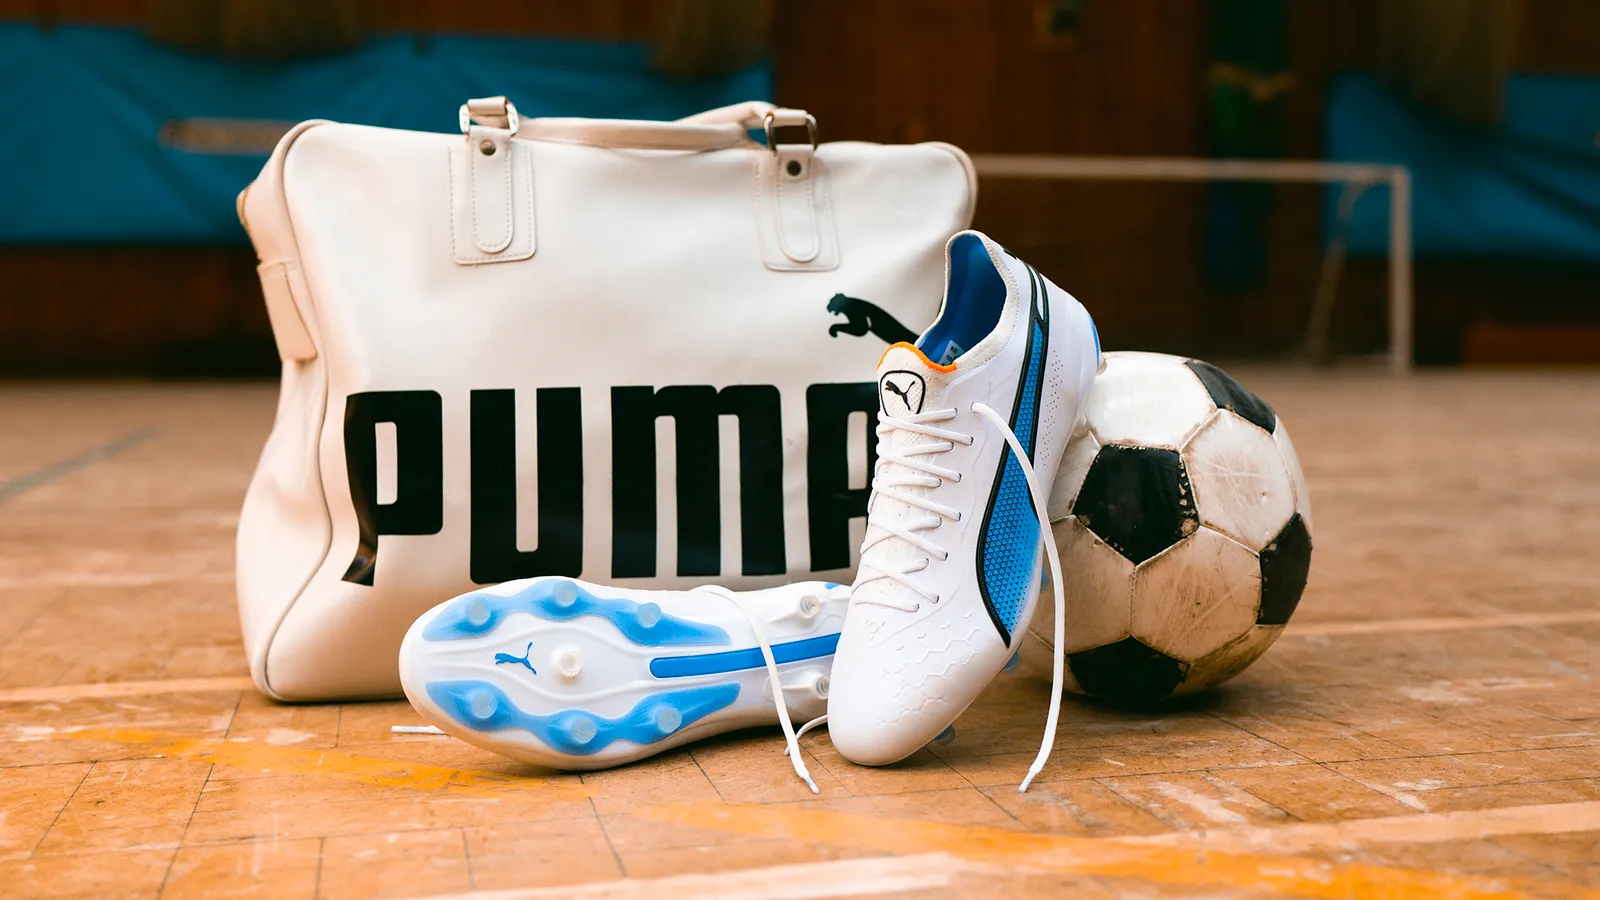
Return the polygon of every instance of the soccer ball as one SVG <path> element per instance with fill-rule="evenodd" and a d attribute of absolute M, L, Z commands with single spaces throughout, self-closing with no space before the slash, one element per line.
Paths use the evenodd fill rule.
<path fill-rule="evenodd" d="M 1272 408 L 1215 366 L 1193 359 L 1143 352 L 1110 352 L 1087 399 L 1084 418 L 1068 446 L 1048 505 L 1064 574 L 1066 688 L 1110 701 L 1141 704 L 1204 690 L 1241 672 L 1275 641 L 1298 604 L 1307 578 L 1313 544 L 1308 490 L 1288 434 Z M 1049 673 L 1055 614 L 1053 596 L 1042 596 L 1021 652 L 1029 671 Z"/>

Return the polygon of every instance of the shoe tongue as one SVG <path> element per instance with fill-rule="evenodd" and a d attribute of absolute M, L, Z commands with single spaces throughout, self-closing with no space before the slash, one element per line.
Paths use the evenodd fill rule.
<path fill-rule="evenodd" d="M 896 343 L 888 349 L 878 366 L 878 387 L 881 416 L 893 419 L 947 408 L 946 396 L 950 382 L 956 377 L 955 365 L 937 366 L 911 343 Z M 877 542 L 869 552 L 873 568 L 900 571 L 925 552 L 899 539 Z M 873 533 L 872 524 L 901 525 L 926 517 L 927 513 L 892 497 L 878 497 L 869 518 L 869 541 Z M 872 599 L 905 594 L 907 590 L 890 579 L 876 579 L 856 587 L 852 600 Z M 896 429 L 885 438 L 885 449 L 897 450 L 929 442 L 924 435 Z M 867 621 L 876 622 L 891 614 L 885 607 L 867 605 L 857 614 Z M 913 486 L 899 489 L 912 494 L 925 493 L 927 489 Z M 890 465 L 884 474 L 894 475 L 902 467 Z"/>
<path fill-rule="evenodd" d="M 880 362 L 878 369 L 878 388 L 881 413 L 891 417 L 901 417 L 941 408 L 949 382 L 955 375 L 955 366 L 935 366 L 914 344 L 898 343 L 890 347 Z"/>

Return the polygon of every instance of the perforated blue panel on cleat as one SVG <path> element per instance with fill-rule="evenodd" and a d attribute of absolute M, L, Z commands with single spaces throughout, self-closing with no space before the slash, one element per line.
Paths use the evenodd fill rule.
<path fill-rule="evenodd" d="M 737 683 L 718 684 L 648 695 L 618 719 L 607 719 L 579 709 L 562 710 L 549 715 L 538 715 L 521 711 L 499 688 L 480 680 L 434 681 L 427 684 L 428 695 L 452 719 L 473 731 L 490 732 L 519 729 L 529 732 L 552 749 L 571 756 L 590 755 L 621 739 L 643 746 L 654 743 L 735 701 L 741 689 Z"/>
<path fill-rule="evenodd" d="M 991 508 L 982 537 L 980 569 L 985 597 L 1008 643 L 1033 585 L 1040 548 L 1039 540 L 1040 528 L 1022 466 L 1007 448 L 1002 471 L 991 500 Z M 1036 322 L 1032 327 L 1029 363 L 1020 386 L 1013 429 L 1019 443 L 1031 453 L 1046 349 L 1043 330 Z"/>
<path fill-rule="evenodd" d="M 685 656 L 655 658 L 650 663 L 650 673 L 657 678 L 668 678 L 723 673 L 764 667 L 766 663 L 759 647 L 740 650 Z M 778 664 L 828 656 L 835 652 L 839 641 L 839 633 L 772 645 L 774 660 Z"/>
<path fill-rule="evenodd" d="M 642 646 L 684 646 L 728 644 L 730 637 L 721 627 L 695 622 L 665 614 L 656 603 L 598 597 L 573 581 L 555 579 L 539 581 L 512 595 L 502 596 L 485 593 L 468 594 L 453 601 L 432 620 L 422 632 L 426 640 L 452 640 L 480 636 L 491 632 L 512 612 L 525 612 L 544 619 L 563 621 L 585 616 L 608 619 L 629 641 Z"/>

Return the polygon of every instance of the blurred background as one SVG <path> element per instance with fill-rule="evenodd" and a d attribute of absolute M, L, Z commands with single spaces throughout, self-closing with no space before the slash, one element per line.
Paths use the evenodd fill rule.
<path fill-rule="evenodd" d="M 485 4 L 407 0 L 0 0 L 0 376 L 272 377 L 278 367 L 249 247 L 232 204 L 284 130 L 307 117 L 449 132 L 465 98 L 506 93 L 525 115 L 670 118 L 759 97 L 815 113 L 826 140 L 949 141 L 973 153 L 1400 163 L 1411 171 L 1416 361 L 1433 365 L 1600 363 L 1600 4 L 1590 0 L 746 0 L 517 0 Z M 1247 181 L 984 177 L 976 223 L 1093 305 L 1106 345 L 1209 356 L 1322 361 L 1379 355 L 1389 348 L 1389 187 Z"/>

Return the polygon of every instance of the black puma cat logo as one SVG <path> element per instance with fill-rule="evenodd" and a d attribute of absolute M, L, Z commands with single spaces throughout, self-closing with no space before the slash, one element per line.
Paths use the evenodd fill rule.
<path fill-rule="evenodd" d="M 916 341 L 917 335 L 896 320 L 891 314 L 872 303 L 837 292 L 828 303 L 827 308 L 830 313 L 845 316 L 848 321 L 832 324 L 829 329 L 830 336 L 837 337 L 841 334 L 860 336 L 872 333 L 890 344 Z"/>
<path fill-rule="evenodd" d="M 922 375 L 909 370 L 898 369 L 884 373 L 880 378 L 880 408 L 885 415 L 900 416 L 916 414 L 922 411 L 926 390 L 926 383 Z M 892 401 L 890 395 L 898 398 L 898 402 Z"/>

